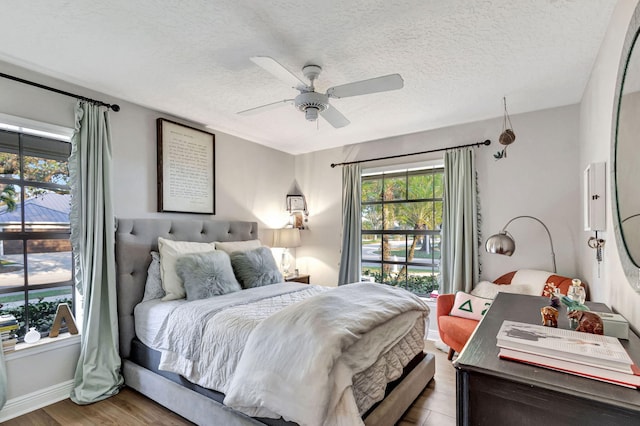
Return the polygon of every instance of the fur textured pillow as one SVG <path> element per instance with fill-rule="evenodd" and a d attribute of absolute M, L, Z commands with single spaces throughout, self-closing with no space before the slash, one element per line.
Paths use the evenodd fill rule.
<path fill-rule="evenodd" d="M 228 254 L 222 251 L 213 251 L 209 252 L 188 254 L 181 257 L 176 260 L 176 269 L 178 276 L 183 280 L 187 300 L 197 300 L 225 294 L 241 290 L 241 286 L 235 278 Z"/>
<path fill-rule="evenodd" d="M 231 254 L 231 262 L 236 277 L 244 289 L 284 282 L 283 276 L 280 272 L 270 249 L 266 247 L 260 247 L 256 249 L 247 251 L 236 251 Z"/>
<path fill-rule="evenodd" d="M 154 300 L 165 296 L 165 292 L 162 287 L 160 263 L 160 257 L 158 252 L 152 250 L 151 254 L 152 260 L 148 268 L 144 295 L 142 301 Z"/>
<path fill-rule="evenodd" d="M 491 305 L 492 300 L 478 297 L 459 291 L 455 295 L 454 305 L 450 312 L 450 315 L 475 320 L 480 320 Z"/>
<path fill-rule="evenodd" d="M 161 262 L 160 261 L 161 270 L 162 286 L 166 293 L 162 300 L 173 300 L 180 299 L 185 297 L 185 292 L 182 280 L 178 277 L 175 267 L 176 260 L 180 257 L 186 254 L 212 251 L 216 248 L 214 243 L 205 243 L 169 240 L 161 237 L 158 237 L 158 245 Z"/>

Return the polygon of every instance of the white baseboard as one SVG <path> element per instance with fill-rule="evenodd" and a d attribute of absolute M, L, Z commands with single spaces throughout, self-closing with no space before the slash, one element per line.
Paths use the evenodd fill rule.
<path fill-rule="evenodd" d="M 68 398 L 73 387 L 74 380 L 69 380 L 38 391 L 11 399 L 7 401 L 4 407 L 0 412 L 0 423 L 54 403 Z"/>

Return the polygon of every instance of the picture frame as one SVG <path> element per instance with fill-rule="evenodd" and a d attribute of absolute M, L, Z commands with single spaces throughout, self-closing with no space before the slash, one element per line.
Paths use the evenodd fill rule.
<path fill-rule="evenodd" d="M 199 129 L 162 118 L 158 118 L 156 122 L 157 128 L 157 186 L 158 212 L 173 212 L 215 215 L 215 135 Z"/>
<path fill-rule="evenodd" d="M 287 205 L 287 209 L 289 212 L 302 211 L 306 211 L 306 201 L 304 195 L 287 195 L 286 199 Z"/>

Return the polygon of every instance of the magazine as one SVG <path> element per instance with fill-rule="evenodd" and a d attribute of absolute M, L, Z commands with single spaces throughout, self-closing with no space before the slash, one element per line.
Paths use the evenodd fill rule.
<path fill-rule="evenodd" d="M 628 374 L 633 374 L 633 362 L 619 340 L 613 337 L 593 334 L 505 320 L 502 325 L 497 335 L 497 345 L 500 347 L 544 356 L 566 361 L 618 371 Z"/>
<path fill-rule="evenodd" d="M 633 374 L 623 373 L 618 371 L 586 365 L 520 351 L 502 348 L 499 353 L 500 358 L 524 363 L 544 368 L 567 373 L 579 376 L 614 384 L 636 389 L 640 387 L 640 370 L 634 365 L 632 366 Z"/>

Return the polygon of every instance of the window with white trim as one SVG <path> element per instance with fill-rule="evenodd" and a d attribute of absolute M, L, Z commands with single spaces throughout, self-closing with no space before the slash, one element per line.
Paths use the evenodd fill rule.
<path fill-rule="evenodd" d="M 405 288 L 419 295 L 427 295 L 438 288 L 438 278 L 440 271 L 440 258 L 444 169 L 442 164 L 428 166 L 380 171 L 362 171 L 362 227 L 361 231 L 362 261 L 361 279 Z"/>
<path fill-rule="evenodd" d="M 70 201 L 68 159 L 71 149 L 69 134 L 50 132 L 18 126 L 0 124 L 0 313 L 13 314 L 18 320 L 17 338 L 20 342 L 29 328 L 35 327 L 44 337 L 48 334 L 59 303 L 68 303 L 73 310 L 75 306 L 72 253 L 70 241 Z"/>

